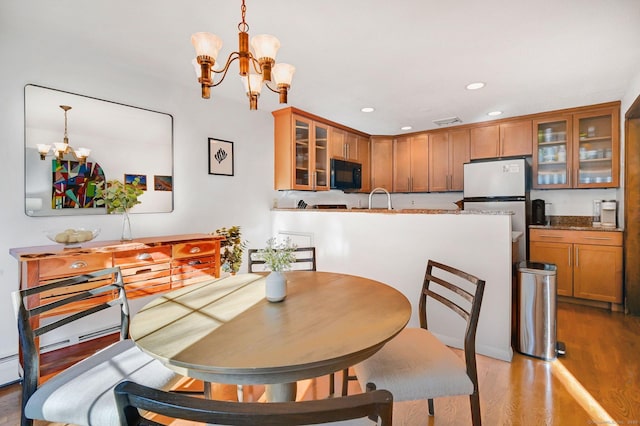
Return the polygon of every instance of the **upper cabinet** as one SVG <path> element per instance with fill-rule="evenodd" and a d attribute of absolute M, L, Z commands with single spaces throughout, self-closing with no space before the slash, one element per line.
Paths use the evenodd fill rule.
<path fill-rule="evenodd" d="M 469 128 L 429 134 L 429 161 L 428 165 L 429 175 L 429 191 L 434 192 L 459 191 L 463 191 L 463 164 L 470 161 L 470 133 Z"/>
<path fill-rule="evenodd" d="M 614 105 L 593 109 L 582 109 L 578 112 L 546 117 L 534 120 L 535 140 L 536 148 L 533 154 L 533 188 L 582 188 L 619 187 L 619 103 Z"/>
<path fill-rule="evenodd" d="M 331 128 L 330 149 L 330 158 L 337 158 L 345 160 L 354 161 L 358 160 L 357 140 L 357 136 L 340 129 L 333 127 Z"/>
<path fill-rule="evenodd" d="M 389 136 L 375 136 L 371 138 L 371 143 L 370 147 L 371 151 L 371 184 L 372 188 L 376 188 L 381 187 L 391 192 L 393 188 L 393 138 Z"/>
<path fill-rule="evenodd" d="M 371 191 L 371 161 L 370 142 L 369 138 L 361 136 L 355 136 L 358 156 L 356 160 L 362 164 L 362 174 L 361 178 L 362 186 L 359 192 L 363 192 L 368 193 Z"/>
<path fill-rule="evenodd" d="M 513 121 L 490 125 L 470 128 L 470 159 L 494 158 L 518 156 L 528 156 L 532 154 L 532 123 L 530 119 Z"/>
<path fill-rule="evenodd" d="M 293 113 L 292 108 L 273 112 L 275 119 L 274 129 L 275 135 L 275 162 L 274 187 L 278 190 L 329 190 L 329 132 L 330 126 L 301 115 Z"/>
<path fill-rule="evenodd" d="M 429 146 L 427 133 L 422 133 L 409 136 L 398 137 L 393 143 L 393 192 L 428 192 L 429 188 L 428 157 L 428 150 Z"/>
<path fill-rule="evenodd" d="M 573 148 L 572 139 L 572 118 L 570 114 L 537 119 L 533 121 L 533 126 L 536 136 L 536 148 L 533 153 L 533 188 L 570 188 L 572 184 L 572 177 L 573 161 L 572 152 Z"/>
<path fill-rule="evenodd" d="M 575 164 L 574 179 L 577 188 L 596 187 L 619 187 L 619 107 L 612 107 L 582 113 L 574 114 L 573 119 L 573 138 L 574 142 L 573 159 Z"/>

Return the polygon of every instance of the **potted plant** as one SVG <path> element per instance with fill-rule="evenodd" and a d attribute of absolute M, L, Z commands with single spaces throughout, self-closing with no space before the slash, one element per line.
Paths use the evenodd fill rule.
<path fill-rule="evenodd" d="M 258 251 L 258 257 L 265 261 L 265 265 L 271 272 L 266 279 L 266 287 L 265 291 L 267 300 L 274 302 L 282 301 L 286 296 L 286 280 L 282 272 L 290 269 L 292 264 L 296 261 L 295 253 L 296 245 L 293 244 L 289 238 L 279 242 L 274 238 L 270 238 L 267 242 L 267 247 Z"/>
<path fill-rule="evenodd" d="M 247 243 L 247 241 L 241 239 L 241 230 L 240 226 L 233 226 L 228 229 L 224 227 L 216 230 L 213 235 L 225 237 L 225 240 L 220 241 L 221 251 L 221 267 L 223 271 L 233 274 L 238 272 L 242 263 L 242 256 Z"/>
<path fill-rule="evenodd" d="M 145 192 L 138 186 L 140 179 L 136 176 L 130 184 L 126 184 L 118 180 L 112 180 L 106 181 L 96 184 L 96 206 L 105 205 L 108 214 L 119 213 L 123 213 L 123 226 L 121 240 L 126 241 L 133 240 L 132 236 L 128 212 L 130 208 L 142 202 L 137 198 Z"/>

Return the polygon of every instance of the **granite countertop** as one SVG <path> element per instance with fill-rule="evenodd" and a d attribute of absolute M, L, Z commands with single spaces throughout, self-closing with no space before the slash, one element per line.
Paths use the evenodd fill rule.
<path fill-rule="evenodd" d="M 591 216 L 551 216 L 550 225 L 529 225 L 529 229 L 569 230 L 596 231 L 618 232 L 622 232 L 623 229 L 615 227 L 592 226 L 592 220 Z"/>

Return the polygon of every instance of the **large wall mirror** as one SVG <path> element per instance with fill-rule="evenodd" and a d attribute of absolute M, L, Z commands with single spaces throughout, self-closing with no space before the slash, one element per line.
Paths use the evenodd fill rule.
<path fill-rule="evenodd" d="M 146 192 L 138 199 L 142 202 L 131 209 L 131 213 L 171 212 L 173 208 L 173 119 L 171 115 L 35 85 L 25 85 L 25 211 L 28 216 L 48 216 L 106 214 L 105 207 L 95 207 L 94 197 L 95 181 L 116 179 L 125 182 L 139 177 Z M 69 153 L 62 155 L 56 155 L 54 144 L 64 141 L 68 137 Z M 80 147 L 90 150 L 88 157 L 84 158 Z M 46 145 L 51 146 L 45 154 Z"/>

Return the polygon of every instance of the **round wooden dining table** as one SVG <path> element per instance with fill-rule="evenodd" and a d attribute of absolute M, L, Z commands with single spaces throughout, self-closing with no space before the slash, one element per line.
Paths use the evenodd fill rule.
<path fill-rule="evenodd" d="M 291 271 L 285 273 L 287 280 L 287 297 L 276 304 L 265 299 L 265 276 L 260 274 L 240 274 L 175 290 L 158 297 L 141 309 L 132 320 L 129 333 L 139 348 L 180 374 L 208 382 L 232 384 L 266 384 L 268 401 L 295 400 L 296 381 L 322 376 L 351 366 L 371 356 L 405 327 L 411 315 L 411 304 L 401 292 L 383 283 L 357 276 L 329 272 Z"/>

